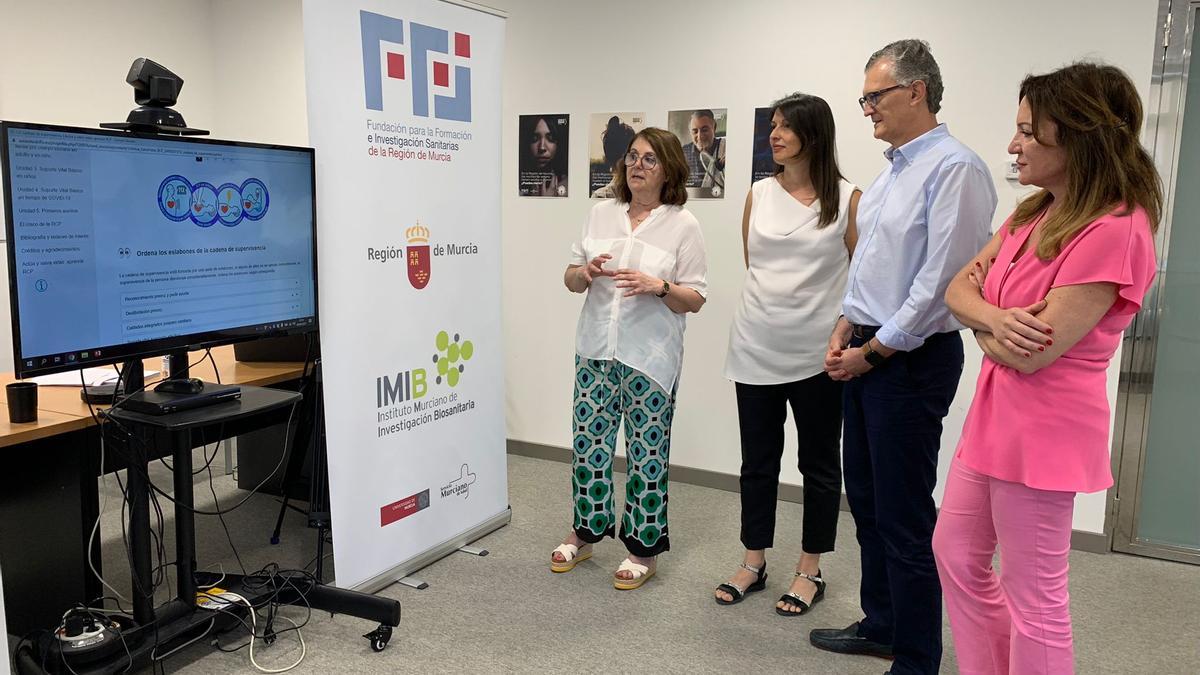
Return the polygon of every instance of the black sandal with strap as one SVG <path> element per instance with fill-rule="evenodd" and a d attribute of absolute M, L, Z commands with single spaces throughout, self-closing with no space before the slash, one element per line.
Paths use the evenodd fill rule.
<path fill-rule="evenodd" d="M 714 596 L 715 601 L 721 605 L 731 605 L 739 603 L 750 593 L 764 590 L 767 577 L 766 570 L 766 563 L 764 562 L 761 568 L 756 568 L 746 563 L 742 563 L 741 567 L 755 574 L 757 579 L 743 590 L 732 583 L 722 583 L 715 590 L 724 592 L 731 596 L 732 600 L 725 600 Z"/>
<path fill-rule="evenodd" d="M 801 572 L 796 572 L 794 576 L 806 579 L 814 583 L 817 589 L 811 601 L 806 601 L 802 596 L 790 591 L 780 597 L 779 601 L 788 606 L 799 607 L 800 611 L 794 611 L 776 606 L 776 613 L 782 616 L 799 616 L 808 612 L 818 602 L 824 598 L 827 583 L 822 579 L 820 569 L 816 576 Z"/>

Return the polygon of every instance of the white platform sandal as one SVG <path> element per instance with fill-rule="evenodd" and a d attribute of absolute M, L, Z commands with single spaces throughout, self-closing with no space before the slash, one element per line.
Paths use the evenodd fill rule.
<path fill-rule="evenodd" d="M 565 559 L 561 562 L 554 560 L 552 551 L 551 566 L 552 572 L 558 573 L 569 572 L 579 563 L 592 557 L 593 552 L 589 544 L 584 544 L 589 547 L 586 551 L 580 552 L 580 547 L 572 544 L 564 543 L 555 548 L 554 552 L 560 553 Z"/>
<path fill-rule="evenodd" d="M 624 571 L 632 573 L 632 579 L 623 579 L 614 575 L 614 588 L 621 590 L 633 590 L 639 588 L 650 578 L 654 575 L 656 570 L 634 562 L 627 557 L 620 565 L 617 572 Z"/>

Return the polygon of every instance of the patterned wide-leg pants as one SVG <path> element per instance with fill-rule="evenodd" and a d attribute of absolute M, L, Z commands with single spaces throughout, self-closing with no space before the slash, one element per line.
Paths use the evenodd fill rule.
<path fill-rule="evenodd" d="M 615 360 L 585 359 L 576 355 L 574 407 L 572 495 L 574 500 L 574 531 L 585 542 L 593 543 L 614 535 L 615 525 L 612 467 L 618 430 L 624 417 L 628 466 L 624 511 L 621 521 L 620 538 L 632 555 L 650 557 L 669 550 L 667 514 L 670 430 L 674 409 L 674 398 L 646 375 Z"/>

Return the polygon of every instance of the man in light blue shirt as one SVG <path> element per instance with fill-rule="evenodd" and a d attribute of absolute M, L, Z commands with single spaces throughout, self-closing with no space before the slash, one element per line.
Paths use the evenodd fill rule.
<path fill-rule="evenodd" d="M 849 273 L 843 313 L 830 340 L 825 368 L 834 379 L 846 381 L 843 404 L 844 424 L 843 453 L 845 486 L 861 549 L 862 579 L 860 593 L 864 619 L 844 629 L 815 629 L 809 635 L 813 645 L 835 652 L 895 657 L 889 674 L 938 673 L 942 650 L 941 591 L 931 548 L 936 512 L 933 497 L 943 419 L 949 410 L 963 366 L 962 326 L 953 317 L 942 299 L 952 277 L 987 243 L 997 196 L 986 164 L 937 122 L 943 89 L 939 67 L 923 40 L 900 40 L 874 53 L 868 61 L 861 107 L 873 124 L 875 137 L 888 143 L 888 165 L 864 193 L 858 208 L 859 241 Z"/>

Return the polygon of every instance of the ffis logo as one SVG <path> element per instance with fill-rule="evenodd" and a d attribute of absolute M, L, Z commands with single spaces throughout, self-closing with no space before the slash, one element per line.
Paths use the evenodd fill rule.
<path fill-rule="evenodd" d="M 383 112 L 383 60 L 380 45 L 385 42 L 398 46 L 397 51 L 386 51 L 386 74 L 389 79 L 407 80 L 411 83 L 413 115 L 430 117 L 430 97 L 433 104 L 433 118 L 471 122 L 471 69 L 466 65 L 471 55 L 471 35 L 455 32 L 452 37 L 448 31 L 409 21 L 406 26 L 403 20 L 361 10 L 360 16 L 366 108 Z M 453 38 L 453 52 L 449 43 Z"/>

